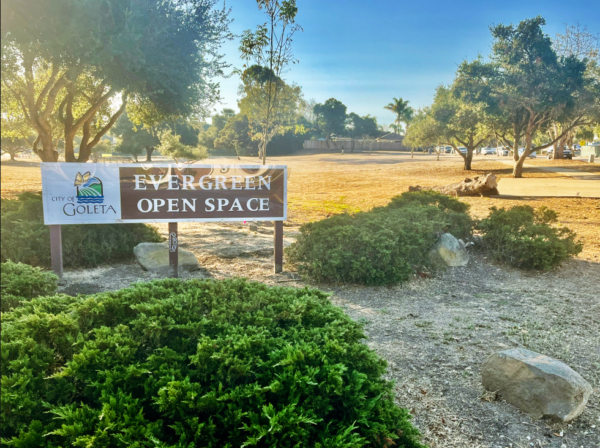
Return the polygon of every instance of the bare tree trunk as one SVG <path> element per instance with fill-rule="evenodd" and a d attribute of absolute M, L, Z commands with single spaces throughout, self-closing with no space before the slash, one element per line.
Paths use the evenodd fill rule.
<path fill-rule="evenodd" d="M 465 158 L 464 159 L 464 170 L 470 170 L 472 169 L 471 164 L 472 166 L 472 159 L 473 155 L 471 150 L 469 150 Z"/>
<path fill-rule="evenodd" d="M 149 147 L 145 147 L 146 153 L 146 162 L 152 162 L 152 161 L 151 157 L 153 152 L 155 148 L 151 146 L 147 146 Z"/>

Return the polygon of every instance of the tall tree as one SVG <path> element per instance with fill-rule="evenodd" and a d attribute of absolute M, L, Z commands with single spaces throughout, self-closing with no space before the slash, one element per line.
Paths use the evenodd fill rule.
<path fill-rule="evenodd" d="M 409 106 L 409 101 L 394 97 L 392 102 L 383 108 L 396 114 L 396 119 L 394 124 L 396 133 L 402 132 L 401 123 L 405 123 L 407 128 L 414 114 L 414 109 Z"/>
<path fill-rule="evenodd" d="M 248 117 L 252 139 L 258 142 L 258 154 L 263 164 L 266 163 L 266 152 L 268 143 L 277 135 L 281 135 L 295 127 L 296 120 L 303 103 L 302 94 L 300 87 L 286 84 L 282 79 L 273 75 L 269 69 L 258 65 L 254 65 L 244 71 L 242 76 L 243 82 L 242 90 L 243 96 L 238 103 L 240 113 Z M 267 103 L 275 101 L 276 107 Z M 266 90 L 271 90 L 271 95 L 266 94 Z"/>
<path fill-rule="evenodd" d="M 34 149 L 43 161 L 56 161 L 58 156 L 53 138 L 53 115 L 58 117 L 65 142 L 65 159 L 70 162 L 87 160 L 93 148 L 114 124 L 127 107 L 132 117 L 186 115 L 205 112 L 218 95 L 217 85 L 210 79 L 223 71 L 224 64 L 217 50 L 224 39 L 230 37 L 228 10 L 215 8 L 216 0 L 169 0 L 158 2 L 139 0 L 5 0 L 1 3 L 2 13 L 2 87 L 10 91 L 24 118 L 40 137 Z M 75 156 L 74 145 L 75 135 L 80 137 L 79 155 Z"/>
<path fill-rule="evenodd" d="M 346 113 L 348 108 L 341 102 L 334 98 L 330 98 L 322 104 L 316 104 L 313 109 L 316 119 L 317 124 L 324 134 L 328 147 L 332 135 L 342 136 L 345 132 L 345 126 L 347 117 Z"/>
<path fill-rule="evenodd" d="M 3 137 L 1 140 L 1 155 L 9 154 L 11 161 L 14 161 L 17 154 L 21 153 L 27 150 L 31 146 L 25 140 L 17 138 Z"/>
<path fill-rule="evenodd" d="M 156 148 L 160 143 L 160 130 L 157 126 L 147 127 L 133 124 L 125 112 L 117 121 L 111 132 L 114 136 L 118 137 L 118 142 L 115 149 L 119 153 L 132 155 L 136 161 L 139 155 L 146 153 L 146 162 L 152 162 L 152 155 Z"/>
<path fill-rule="evenodd" d="M 380 133 L 377 124 L 376 118 L 368 115 L 362 117 L 352 111 L 347 117 L 346 128 L 347 126 L 347 133 L 352 139 L 371 138 L 377 137 Z"/>
<path fill-rule="evenodd" d="M 460 94 L 452 87 L 439 86 L 436 92 L 432 106 L 421 113 L 415 135 L 411 135 L 414 122 L 406 133 L 413 147 L 415 142 L 420 146 L 437 145 L 442 144 L 452 146 L 457 154 L 464 158 L 464 170 L 471 170 L 472 159 L 475 151 L 489 136 L 489 130 L 485 125 L 485 105 L 481 104 L 465 102 L 460 99 Z M 466 153 L 462 153 L 458 148 L 462 146 L 466 148 Z"/>
<path fill-rule="evenodd" d="M 537 147 L 536 151 L 546 148 L 572 129 L 590 122 L 597 103 L 596 81 L 586 76 L 586 63 L 574 57 L 558 57 L 550 39 L 542 30 L 545 20 L 540 17 L 521 21 L 518 25 L 498 25 L 491 29 L 494 40 L 491 61 L 487 63 L 480 59 L 470 62 L 464 62 L 459 68 L 456 84 L 462 99 L 474 105 L 485 102 L 489 126 L 497 139 L 513 150 L 514 164 L 513 177 L 522 177 L 523 163 L 533 150 L 532 142 L 536 134 L 555 118 L 567 124 L 560 135 L 545 145 Z M 518 149 L 522 143 L 525 148 L 521 155 Z M 585 97 L 591 97 L 593 101 L 581 101 Z"/>
<path fill-rule="evenodd" d="M 418 110 L 415 115 L 409 131 L 406 134 L 404 143 L 412 148 L 417 147 L 423 147 L 434 146 L 438 162 L 441 151 L 439 147 L 443 140 L 444 140 L 440 122 L 435 120 L 431 107 L 425 107 Z"/>
<path fill-rule="evenodd" d="M 589 74 L 593 76 L 595 70 L 600 62 L 600 40 L 599 36 L 593 34 L 588 31 L 587 27 L 582 27 L 579 24 L 570 26 L 567 25 L 564 34 L 557 33 L 553 43 L 553 46 L 558 56 L 564 58 L 573 57 L 586 62 Z M 550 138 L 554 143 L 553 157 L 559 159 L 564 158 L 564 149 L 566 145 L 572 145 L 572 142 L 578 130 L 577 126 L 564 134 L 563 129 L 570 126 L 569 120 L 564 120 L 564 117 L 559 117 L 546 126 L 547 132 Z M 594 101 L 588 96 L 587 101 Z"/>
<path fill-rule="evenodd" d="M 295 21 L 298 10 L 295 0 L 257 0 L 258 8 L 264 11 L 267 17 L 267 23 L 258 26 L 255 32 L 248 30 L 244 31 L 241 41 L 240 50 L 242 58 L 248 64 L 254 61 L 254 71 L 245 70 L 242 77 L 247 102 L 254 102 L 251 108 L 254 112 L 253 117 L 259 117 L 260 127 L 253 126 L 255 134 L 254 138 L 259 141 L 259 155 L 262 159 L 262 163 L 266 165 L 266 151 L 269 141 L 276 135 L 285 132 L 287 121 L 281 114 L 289 106 L 289 91 L 285 91 L 287 85 L 281 77 L 289 65 L 298 61 L 293 57 L 292 48 L 293 35 L 302 29 Z M 252 84 L 252 89 L 247 85 Z M 253 118 L 248 114 L 249 119 Z"/>
<path fill-rule="evenodd" d="M 248 117 L 242 114 L 238 114 L 228 120 L 219 137 L 214 142 L 214 147 L 217 149 L 222 149 L 233 150 L 239 160 L 242 153 L 252 152 L 252 149 L 256 150 L 256 147 L 252 140 Z"/>

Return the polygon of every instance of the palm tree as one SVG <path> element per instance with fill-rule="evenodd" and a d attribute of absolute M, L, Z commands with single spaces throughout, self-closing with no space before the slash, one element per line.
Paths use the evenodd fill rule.
<path fill-rule="evenodd" d="M 409 122 L 413 119 L 414 110 L 412 107 L 408 106 L 409 102 L 408 100 L 404 100 L 401 98 L 393 98 L 393 101 L 383 108 L 393 112 L 396 114 L 395 128 L 397 133 L 402 129 L 401 124 L 402 122 L 406 124 L 406 128 L 408 128 Z"/>

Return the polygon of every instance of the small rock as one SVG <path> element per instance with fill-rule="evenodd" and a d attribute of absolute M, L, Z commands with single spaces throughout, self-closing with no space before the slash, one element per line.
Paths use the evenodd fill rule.
<path fill-rule="evenodd" d="M 143 269 L 150 272 L 164 276 L 170 275 L 169 252 L 167 243 L 140 243 L 133 249 L 136 260 Z M 199 270 L 200 268 L 197 258 L 192 252 L 178 248 L 178 260 L 179 270 L 185 270 L 190 271 Z"/>
<path fill-rule="evenodd" d="M 251 224 L 249 227 L 250 231 L 258 231 L 258 226 L 254 224 Z"/>
<path fill-rule="evenodd" d="M 493 354 L 485 362 L 482 367 L 482 384 L 488 390 L 498 392 L 506 401 L 537 418 L 546 416 L 564 422 L 570 421 L 582 413 L 592 392 L 591 385 L 576 372 L 564 363 L 541 354 L 528 350 L 519 348 L 504 351 Z"/>
<path fill-rule="evenodd" d="M 443 234 L 430 252 L 430 258 L 434 264 L 450 266 L 466 266 L 469 260 L 469 256 L 463 245 L 452 235 L 448 233 Z"/>

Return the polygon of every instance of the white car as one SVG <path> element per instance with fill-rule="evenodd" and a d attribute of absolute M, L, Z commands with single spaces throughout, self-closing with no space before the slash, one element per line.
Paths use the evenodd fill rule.
<path fill-rule="evenodd" d="M 530 158 L 536 158 L 537 156 L 536 152 L 534 151 L 533 151 L 527 156 Z M 524 147 L 520 147 L 518 150 L 519 157 L 524 153 L 525 149 Z"/>
<path fill-rule="evenodd" d="M 490 147 L 484 147 L 486 148 L 481 148 L 480 153 L 482 155 L 494 155 L 496 154 L 496 150 L 494 148 Z"/>
<path fill-rule="evenodd" d="M 466 147 L 458 147 L 458 151 L 462 152 L 461 153 L 466 155 L 467 153 L 468 152 Z M 455 153 L 457 152 L 455 151 L 454 151 Z"/>

